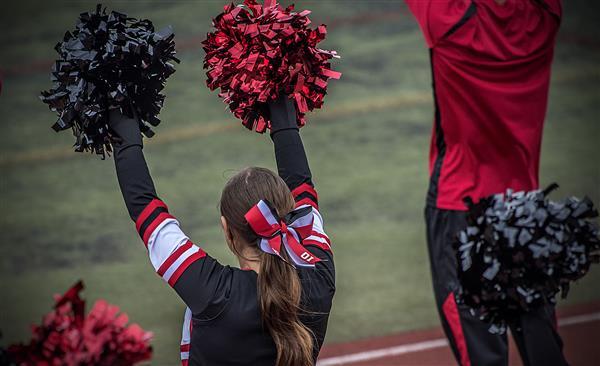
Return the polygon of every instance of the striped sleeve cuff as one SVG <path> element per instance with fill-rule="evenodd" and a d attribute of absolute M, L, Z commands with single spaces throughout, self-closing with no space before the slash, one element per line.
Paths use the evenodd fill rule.
<path fill-rule="evenodd" d="M 180 352 L 181 358 L 181 362 L 182 366 L 188 366 L 189 364 L 189 353 L 190 345 L 188 344 L 186 345 L 181 345 Z"/>
<path fill-rule="evenodd" d="M 193 327 L 192 318 L 192 314 L 191 309 L 187 307 L 184 315 L 184 319 L 182 333 L 182 337 L 180 345 L 180 354 L 182 366 L 188 366 L 190 349 L 191 339 L 191 335 Z"/>
<path fill-rule="evenodd" d="M 158 199 L 154 199 L 147 205 L 136 220 L 136 228 L 145 245 L 148 246 L 148 241 L 151 235 L 161 223 L 168 219 L 176 219 L 168 213 L 168 208 L 165 203 Z"/>
<path fill-rule="evenodd" d="M 168 208 L 162 201 L 155 199 L 144 209 L 136 221 L 136 228 L 142 238 L 147 249 L 150 260 L 158 275 L 162 277 L 169 285 L 173 287 L 181 276 L 189 266 L 197 260 L 205 257 L 206 253 L 200 248 L 192 243 L 179 227 L 179 223 L 173 216 L 168 213 Z"/>
<path fill-rule="evenodd" d="M 304 206 L 311 206 L 313 209 L 313 229 L 311 233 L 307 238 L 303 239 L 303 244 L 315 246 L 327 251 L 331 251 L 331 243 L 329 238 L 325 232 L 323 226 L 323 221 L 318 209 L 318 195 L 312 184 L 304 183 L 291 191 L 296 203 L 296 208 Z"/>
<path fill-rule="evenodd" d="M 307 183 L 303 183 L 303 184 L 295 188 L 292 192 L 292 194 L 296 202 L 296 207 L 299 207 L 303 205 L 309 205 L 317 209 L 318 209 L 318 196 L 313 186 Z"/>
<path fill-rule="evenodd" d="M 328 236 L 324 233 L 313 230 L 310 235 L 310 236 L 303 240 L 303 245 L 312 245 L 320 248 L 326 251 L 331 251 L 331 242 Z"/>
<path fill-rule="evenodd" d="M 206 254 L 202 249 L 192 243 L 192 242 L 188 240 L 183 244 L 178 247 L 165 259 L 157 270 L 157 274 L 163 278 L 172 288 L 175 285 L 177 281 L 189 266 L 197 260 L 204 258 Z"/>

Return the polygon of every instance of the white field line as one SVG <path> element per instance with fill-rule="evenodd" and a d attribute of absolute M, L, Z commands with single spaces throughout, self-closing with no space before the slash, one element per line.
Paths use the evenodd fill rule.
<path fill-rule="evenodd" d="M 438 348 L 446 347 L 448 344 L 445 338 L 436 339 L 413 343 L 406 344 L 385 348 L 361 352 L 340 356 L 325 358 L 318 361 L 317 366 L 347 365 L 346 364 L 368 361 L 375 359 L 395 356 Z M 558 325 L 563 327 L 596 321 L 600 321 L 600 312 L 599 312 L 563 318 L 558 320 Z"/>
<path fill-rule="evenodd" d="M 563 318 L 558 320 L 558 325 L 561 326 L 567 326 L 584 323 L 596 321 L 600 321 L 600 312 L 595 312 L 597 313 L 593 313 L 575 316 Z"/>
<path fill-rule="evenodd" d="M 435 348 L 439 348 L 447 346 L 447 340 L 442 338 L 432 340 L 408 344 L 362 352 L 341 356 L 326 358 L 318 361 L 317 366 L 341 365 L 372 360 L 372 359 L 383 358 L 400 355 L 408 353 L 423 351 Z"/>

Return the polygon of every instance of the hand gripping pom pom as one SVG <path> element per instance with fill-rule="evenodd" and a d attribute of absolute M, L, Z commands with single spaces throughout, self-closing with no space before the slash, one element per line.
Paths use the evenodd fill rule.
<path fill-rule="evenodd" d="M 60 56 L 53 67 L 52 78 L 53 85 L 50 90 L 42 92 L 40 99 L 59 115 L 58 120 L 52 127 L 56 132 L 71 128 L 76 138 L 75 151 L 91 151 L 104 156 L 106 152 L 111 152 L 111 135 L 108 126 L 108 110 L 119 108 L 125 114 L 131 118 L 136 112 L 140 122 L 140 129 L 147 138 L 154 134 L 148 125 L 156 126 L 161 122 L 157 116 L 162 107 L 165 96 L 161 92 L 168 77 L 175 72 L 174 65 L 170 62 L 179 62 L 175 55 L 174 35 L 170 26 L 156 33 L 153 24 L 148 20 L 138 20 L 116 12 L 107 13 L 99 4 L 95 12 L 81 13 L 75 31 L 66 33 L 62 41 L 54 47 Z"/>
<path fill-rule="evenodd" d="M 9 346 L 4 355 L 14 364 L 26 365 L 133 365 L 151 358 L 152 350 L 150 343 L 153 334 L 145 331 L 136 324 L 129 323 L 128 316 L 120 311 L 118 307 L 110 304 L 103 300 L 97 300 L 89 314 L 85 316 L 85 301 L 81 299 L 79 293 L 83 288 L 83 284 L 80 280 L 63 295 L 56 297 L 53 311 L 44 316 L 42 324 L 32 326 L 33 335 L 28 344 L 17 344 Z"/>
<path fill-rule="evenodd" d="M 326 37 L 326 25 L 320 25 L 315 30 L 308 27 L 311 23 L 308 10 L 297 13 L 293 11 L 293 5 L 284 9 L 273 0 L 265 0 L 262 6 L 254 0 L 245 0 L 243 5 L 226 5 L 223 12 L 213 20 L 214 32 L 208 34 L 203 46 L 206 53 L 204 67 L 207 71 L 207 86 L 212 90 L 220 88 L 219 97 L 223 98 L 236 118 L 241 119 L 244 126 L 263 134 L 271 126 L 266 103 L 277 98 L 282 93 L 294 99 L 297 112 L 297 121 L 299 128 L 305 124 L 305 113 L 322 107 L 329 78 L 339 79 L 340 73 L 331 70 L 329 59 L 339 58 L 336 52 L 321 49 L 316 46 Z"/>
<path fill-rule="evenodd" d="M 583 277 L 588 271 L 592 263 L 600 261 L 600 240 L 598 228 L 593 221 L 598 214 L 589 198 L 579 199 L 571 197 L 559 202 L 550 201 L 545 197 L 558 185 L 554 184 L 545 190 L 500 194 L 485 198 L 476 204 L 467 199 L 469 210 L 466 229 L 459 233 L 456 243 L 460 287 L 457 296 L 458 301 L 467 305 L 474 315 L 491 324 L 490 331 L 494 333 L 504 333 L 508 324 L 517 324 L 520 314 L 547 303 L 555 304 L 555 295 L 562 291 L 562 298 L 567 296 L 570 283 Z"/>

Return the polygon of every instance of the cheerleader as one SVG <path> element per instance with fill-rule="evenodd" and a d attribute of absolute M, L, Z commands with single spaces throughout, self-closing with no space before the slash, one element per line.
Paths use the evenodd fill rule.
<path fill-rule="evenodd" d="M 220 202 L 221 222 L 226 244 L 239 260 L 240 268 L 222 265 L 189 239 L 163 201 L 159 199 L 144 158 L 139 124 L 115 110 L 110 112 L 110 127 L 120 140 L 114 146 L 114 157 L 119 184 L 129 213 L 147 249 L 150 261 L 155 270 L 175 291 L 188 306 L 181 352 L 185 365 L 256 365 L 301 366 L 314 365 L 324 340 L 335 287 L 335 273 L 330 241 L 323 228 L 323 219 L 318 210 L 318 199 L 298 129 L 294 104 L 286 95 L 268 104 L 272 123 L 271 136 L 274 146 L 279 175 L 263 168 L 246 168 L 231 178 L 223 189 Z"/>

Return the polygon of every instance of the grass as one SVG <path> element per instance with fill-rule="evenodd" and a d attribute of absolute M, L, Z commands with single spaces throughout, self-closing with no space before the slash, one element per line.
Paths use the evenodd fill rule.
<path fill-rule="evenodd" d="M 301 3 L 300 7 L 313 9 L 316 18 L 339 25 L 331 28 L 325 46 L 339 51 L 343 58 L 335 67 L 345 74 L 339 82 L 332 82 L 325 108 L 309 116 L 309 124 L 302 132 L 319 192 L 327 229 L 334 243 L 339 283 L 326 341 L 335 342 L 437 325 L 430 286 L 422 210 L 427 184 L 427 161 L 432 115 L 428 56 L 420 32 L 399 1 L 312 2 Z M 85 281 L 88 304 L 101 297 L 122 307 L 133 321 L 154 332 L 154 363 L 176 365 L 183 304 L 151 270 L 145 251 L 128 218 L 116 182 L 112 163 L 92 156 L 65 152 L 73 142 L 69 133 L 54 134 L 49 128 L 55 118 L 36 96 L 50 84 L 46 71 L 6 78 L 0 100 L 1 131 L 0 140 L 0 200 L 4 213 L 0 218 L 0 290 L 3 294 L 0 322 L 5 344 L 28 338 L 28 324 L 39 321 L 52 304 L 52 294 L 63 291 L 80 277 Z M 166 89 L 167 99 L 158 133 L 145 150 L 159 192 L 195 242 L 224 263 L 235 264 L 219 233 L 217 203 L 223 184 L 233 172 L 249 164 L 275 168 L 269 137 L 246 132 L 224 109 L 224 105 L 205 88 L 200 49 L 188 49 L 180 53 L 182 60 Z M 554 197 L 585 194 L 600 203 L 600 187 L 598 106 L 600 102 L 600 47 L 564 40 L 558 43 L 542 154 L 541 185 L 559 181 L 562 188 Z M 0 20 L 1 66 L 8 70 L 27 61 L 53 58 L 52 47 L 80 11 L 94 8 L 94 3 L 66 1 L 43 5 L 24 0 L 13 6 L 12 17 Z M 223 3 L 178 1 L 168 3 L 138 1 L 110 3 L 112 8 L 153 19 L 159 27 L 174 21 L 178 39 L 193 39 L 203 34 Z M 561 35 L 598 34 L 599 26 L 582 0 L 568 3 Z M 599 299 L 600 271 L 596 268 L 574 287 L 567 304 Z M 352 19 L 368 11 L 372 13 L 398 13 L 397 19 L 351 25 L 338 20 Z"/>

